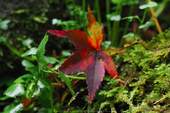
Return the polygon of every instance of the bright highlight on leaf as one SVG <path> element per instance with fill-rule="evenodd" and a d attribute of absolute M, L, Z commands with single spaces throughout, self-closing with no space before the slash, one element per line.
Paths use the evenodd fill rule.
<path fill-rule="evenodd" d="M 10 86 L 4 93 L 6 96 L 13 97 L 20 96 L 24 94 L 24 88 L 22 84 L 14 84 Z"/>
<path fill-rule="evenodd" d="M 21 57 L 24 57 L 29 55 L 36 54 L 37 50 L 38 49 L 34 47 L 32 48 L 24 53 L 24 54 L 21 55 Z"/>
<path fill-rule="evenodd" d="M 139 6 L 140 9 L 145 9 L 146 8 L 153 7 L 157 6 L 157 3 L 156 2 L 150 1 L 149 3 Z"/>
<path fill-rule="evenodd" d="M 123 36 L 123 38 L 130 37 L 132 37 L 136 35 L 132 32 L 129 32 L 129 33 Z"/>
<path fill-rule="evenodd" d="M 121 16 L 119 15 L 115 15 L 111 17 L 110 20 L 113 21 L 120 21 L 121 20 Z"/>
<path fill-rule="evenodd" d="M 58 37 L 68 37 L 70 41 L 74 44 L 75 48 L 77 51 L 73 54 L 59 67 L 59 71 L 67 75 L 76 74 L 80 72 L 86 71 L 86 80 L 88 92 L 89 98 L 88 96 L 89 102 L 90 103 L 92 103 L 92 101 L 100 85 L 103 80 L 105 73 L 105 68 L 111 76 L 114 77 L 116 76 L 116 79 L 119 79 L 115 64 L 112 60 L 112 58 L 101 49 L 101 45 L 103 38 L 102 29 L 99 24 L 96 20 L 92 13 L 92 12 L 89 7 L 88 9 L 88 22 L 87 27 L 88 35 L 86 32 L 78 30 L 48 30 L 47 32 Z M 54 75 L 53 73 L 52 76 L 54 76 Z M 55 76 L 59 76 L 57 75 L 55 75 Z"/>
<path fill-rule="evenodd" d="M 137 19 L 140 21 L 142 20 L 136 15 L 134 16 L 130 16 L 122 18 L 122 20 L 128 19 L 131 23 L 135 17 Z"/>
<path fill-rule="evenodd" d="M 139 26 L 139 29 L 142 29 L 148 26 L 154 26 L 156 24 L 153 22 L 147 22 L 144 24 Z"/>

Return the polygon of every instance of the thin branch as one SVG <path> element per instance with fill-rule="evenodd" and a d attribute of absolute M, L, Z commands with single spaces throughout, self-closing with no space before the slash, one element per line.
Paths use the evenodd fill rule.
<path fill-rule="evenodd" d="M 162 30 L 156 16 L 154 11 L 153 7 L 150 7 L 150 10 L 155 23 L 158 31 L 160 33 L 162 33 Z M 152 0 L 147 1 L 150 2 Z"/>

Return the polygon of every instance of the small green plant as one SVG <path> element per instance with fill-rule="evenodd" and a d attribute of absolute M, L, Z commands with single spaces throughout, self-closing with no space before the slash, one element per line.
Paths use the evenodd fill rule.
<path fill-rule="evenodd" d="M 23 60 L 22 63 L 25 68 L 25 70 L 30 72 L 30 73 L 23 75 L 16 79 L 13 83 L 4 93 L 5 96 L 1 98 L 1 100 L 5 100 L 9 98 L 15 98 L 17 101 L 14 102 L 4 108 L 4 112 L 18 112 L 22 110 L 27 107 L 26 105 L 28 101 L 32 101 L 37 98 L 38 99 L 43 98 L 43 100 L 40 100 L 40 103 L 47 108 L 50 106 L 50 92 L 52 92 L 51 83 L 51 81 L 48 81 L 44 78 L 48 76 L 48 73 L 45 73 L 42 71 L 44 63 L 50 62 L 51 64 L 52 62 L 55 63 L 56 61 L 56 59 L 49 57 L 45 57 L 46 60 L 43 60 L 45 51 L 45 45 L 48 39 L 48 35 L 45 35 L 44 39 L 43 39 L 38 48 L 33 48 L 22 55 L 24 57 L 30 55 L 35 59 L 36 58 L 38 62 L 38 66 L 36 66 L 30 62 L 26 60 Z M 23 101 L 26 99 L 30 99 L 25 102 Z M 27 109 L 33 110 L 31 107 Z M 34 102 L 31 104 L 35 104 Z M 47 96 L 44 96 L 45 95 Z"/>

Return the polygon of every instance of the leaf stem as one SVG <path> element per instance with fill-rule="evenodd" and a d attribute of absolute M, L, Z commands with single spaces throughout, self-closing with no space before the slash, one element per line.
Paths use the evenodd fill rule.
<path fill-rule="evenodd" d="M 100 11 L 99 1 L 98 3 L 99 0 L 95 0 L 95 2 L 97 13 L 97 17 L 99 24 L 101 24 L 101 20 Z"/>
<path fill-rule="evenodd" d="M 53 107 L 54 109 L 53 102 L 53 97 L 52 88 L 53 90 L 52 85 L 50 85 L 50 97 L 51 109 L 53 113 Z"/>
<path fill-rule="evenodd" d="M 86 24 L 85 19 L 85 0 L 83 0 L 82 4 L 83 16 L 83 23 L 84 27 L 83 25 L 84 31 L 85 33 L 86 31 L 86 26 L 85 22 Z"/>
<path fill-rule="evenodd" d="M 73 0 L 73 2 L 74 10 L 73 8 L 74 12 L 75 19 L 78 25 L 78 20 L 77 16 L 75 12 L 76 8 L 75 0 Z"/>
<path fill-rule="evenodd" d="M 84 77 L 79 77 L 75 76 L 65 75 L 67 77 L 71 79 L 77 79 L 82 80 L 86 80 L 86 78 Z M 54 73 L 58 75 L 59 75 L 59 73 L 51 69 L 46 66 L 45 67 L 50 71 L 52 72 L 50 73 Z"/>
<path fill-rule="evenodd" d="M 128 29 L 130 22 L 131 21 L 127 20 L 123 34 L 123 36 L 127 34 Z M 129 16 L 131 16 L 133 12 L 135 4 L 132 4 L 130 9 Z M 120 42 L 119 47 L 121 47 L 123 43 L 124 39 L 123 37 Z"/>
<path fill-rule="evenodd" d="M 142 20 L 140 21 L 140 25 L 142 25 L 146 16 L 147 10 L 147 8 L 145 8 Z M 140 30 L 140 29 L 138 28 L 137 35 L 138 37 Z"/>
<path fill-rule="evenodd" d="M 141 21 L 141 23 L 142 25 L 146 16 L 147 11 L 147 7 L 144 11 L 143 17 Z"/>
<path fill-rule="evenodd" d="M 162 33 L 162 30 L 156 16 L 154 11 L 153 7 L 150 7 L 150 10 L 155 23 L 158 31 L 160 33 Z M 152 0 L 147 1 L 150 2 Z"/>
<path fill-rule="evenodd" d="M 154 10 L 155 17 L 156 15 L 156 18 L 162 13 L 165 8 L 168 1 L 169 0 L 162 0 L 164 1 L 159 4 L 159 8 L 155 11 Z M 152 16 L 149 21 L 153 21 L 154 19 Z M 149 26 L 148 26 L 144 28 L 145 30 L 148 29 Z"/>
<path fill-rule="evenodd" d="M 118 50 L 120 51 L 130 47 L 135 45 L 141 43 L 141 40 L 137 40 L 137 42 L 130 45 L 122 48 Z"/>
<path fill-rule="evenodd" d="M 19 57 L 21 57 L 22 54 L 17 51 L 17 50 L 12 47 L 11 46 L 11 45 L 5 42 L 6 43 L 3 43 L 8 49 L 12 51 L 12 53 L 13 53 Z M 25 57 L 23 58 L 29 61 L 32 61 L 35 60 L 30 57 Z"/>
<path fill-rule="evenodd" d="M 154 104 L 156 104 L 161 101 L 162 101 L 166 98 L 169 97 L 170 93 L 170 92 L 168 92 L 164 95 L 163 96 L 163 97 L 155 102 Z"/>
<path fill-rule="evenodd" d="M 91 104 L 88 103 L 88 113 L 92 112 L 91 111 Z"/>
<path fill-rule="evenodd" d="M 86 78 L 84 77 L 80 77 L 70 76 L 66 75 L 67 77 L 73 79 L 86 80 Z"/>
<path fill-rule="evenodd" d="M 107 23 L 108 35 L 108 40 L 111 41 L 111 24 L 110 19 L 105 18 L 107 19 Z M 106 14 L 110 14 L 110 0 L 106 0 Z"/>
<path fill-rule="evenodd" d="M 119 24 L 120 21 L 114 21 L 113 25 L 113 29 L 112 32 L 113 30 L 112 34 L 111 45 L 117 47 L 118 43 L 118 35 L 117 37 L 118 33 L 119 29 L 118 30 Z M 117 4 L 116 15 L 121 15 L 122 9 L 122 0 L 119 0 L 121 1 Z"/>

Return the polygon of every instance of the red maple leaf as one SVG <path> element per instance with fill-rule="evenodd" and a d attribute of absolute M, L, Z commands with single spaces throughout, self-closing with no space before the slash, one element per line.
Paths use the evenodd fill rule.
<path fill-rule="evenodd" d="M 79 72 L 86 71 L 86 80 L 88 92 L 89 98 L 88 96 L 89 102 L 90 103 L 91 103 L 95 95 L 95 94 L 102 82 L 105 74 L 105 68 L 109 74 L 113 77 L 119 78 L 117 72 L 116 67 L 111 57 L 106 54 L 100 47 L 101 47 L 102 39 L 103 38 L 102 29 L 100 25 L 96 20 L 92 13 L 92 12 L 89 7 L 88 10 L 88 23 L 87 27 L 88 35 L 86 32 L 78 30 L 48 30 L 47 32 L 54 35 L 58 37 L 68 37 L 70 41 L 74 44 L 75 48 L 77 51 L 72 55 L 59 67 L 59 71 L 67 75 L 76 74 Z"/>

